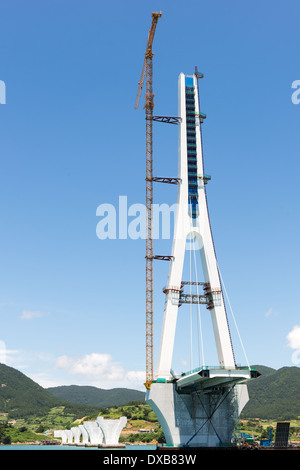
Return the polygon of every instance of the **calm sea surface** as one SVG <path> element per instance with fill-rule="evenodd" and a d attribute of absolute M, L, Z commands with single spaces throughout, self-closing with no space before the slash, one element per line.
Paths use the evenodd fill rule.
<path fill-rule="evenodd" d="M 140 450 L 155 450 L 157 446 L 153 445 L 130 445 L 125 448 L 115 448 L 117 449 L 109 448 L 83 447 L 54 445 L 0 445 L 0 451 L 5 450 L 48 450 L 46 451 L 53 450 L 82 450 L 91 451 L 89 450 L 97 451 L 106 450 L 104 451 L 116 450 L 120 451 L 133 450 L 133 451 Z"/>

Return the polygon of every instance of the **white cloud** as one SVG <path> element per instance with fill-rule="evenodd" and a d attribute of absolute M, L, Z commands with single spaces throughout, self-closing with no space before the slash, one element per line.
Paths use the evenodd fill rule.
<path fill-rule="evenodd" d="M 7 363 L 13 355 L 19 354 L 17 353 L 20 351 L 15 350 L 11 350 L 6 348 L 6 345 L 4 341 L 2 340 L 0 340 L 0 363 L 7 364 Z"/>
<path fill-rule="evenodd" d="M 287 337 L 288 347 L 295 350 L 300 349 L 300 327 L 299 325 L 295 325 L 292 330 L 288 333 Z"/>
<path fill-rule="evenodd" d="M 143 389 L 143 384 L 145 380 L 145 375 L 144 371 L 127 371 L 121 364 L 114 362 L 112 357 L 110 354 L 93 353 L 81 356 L 66 356 L 68 355 L 59 356 L 56 361 L 56 366 L 58 369 L 62 369 L 70 374 L 79 376 L 89 382 L 90 385 L 96 386 L 102 388 L 107 388 L 122 387 Z"/>
<path fill-rule="evenodd" d="M 39 311 L 35 311 L 23 310 L 23 311 L 20 317 L 21 319 L 30 320 L 36 318 L 40 318 L 46 315 L 45 313 Z"/>
<path fill-rule="evenodd" d="M 145 371 L 128 371 L 126 374 L 125 380 L 124 381 L 122 387 L 130 388 L 145 391 L 145 389 L 144 384 L 146 379 L 145 376 Z"/>
<path fill-rule="evenodd" d="M 268 317 L 273 317 L 278 315 L 278 312 L 274 311 L 273 308 L 271 308 L 266 312 L 265 316 Z"/>
<path fill-rule="evenodd" d="M 43 388 L 56 387 L 61 385 L 69 385 L 64 383 L 62 384 L 60 379 L 59 381 L 55 378 L 49 378 L 47 373 L 43 372 L 39 372 L 41 373 L 34 373 L 30 375 L 30 378 L 37 383 L 43 387 Z"/>
<path fill-rule="evenodd" d="M 79 374 L 91 379 L 101 377 L 111 380 L 121 379 L 124 378 L 126 372 L 122 366 L 112 361 L 112 357 L 108 354 L 93 353 L 79 357 L 69 357 L 65 355 L 57 358 L 56 366 L 67 371 L 72 374 Z"/>
<path fill-rule="evenodd" d="M 77 384 L 78 385 L 89 385 L 106 389 L 121 387 L 145 391 L 144 383 L 145 381 L 145 371 L 135 370 L 127 370 L 119 363 L 114 361 L 110 354 L 93 353 L 80 356 L 74 356 L 62 355 L 56 358 L 50 353 L 39 351 L 11 350 L 6 348 L 5 342 L 0 339 L 0 362 L 15 368 L 19 370 L 45 388 L 53 386 Z"/>

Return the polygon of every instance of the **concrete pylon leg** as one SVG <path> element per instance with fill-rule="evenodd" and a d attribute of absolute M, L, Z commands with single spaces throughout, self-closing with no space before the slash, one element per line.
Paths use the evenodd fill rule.
<path fill-rule="evenodd" d="M 65 430 L 65 431 L 67 438 L 67 444 L 72 444 L 73 442 L 73 436 L 74 438 L 72 430 Z"/>
<path fill-rule="evenodd" d="M 82 444 L 88 444 L 89 440 L 89 436 L 87 431 L 85 427 L 83 425 L 79 425 L 78 427 L 80 430 L 82 437 Z"/>
<path fill-rule="evenodd" d="M 74 444 L 78 444 L 80 443 L 80 439 L 81 431 L 78 426 L 76 427 L 72 427 L 71 430 L 73 432 L 74 440 Z"/>
<path fill-rule="evenodd" d="M 62 440 L 62 444 L 66 444 L 67 442 L 67 435 L 65 431 L 66 430 L 55 430 L 54 433 L 54 438 L 61 438 Z"/>
<path fill-rule="evenodd" d="M 197 75 L 190 77 L 180 73 L 179 80 L 179 101 L 178 116 L 182 117 L 179 126 L 179 168 L 178 175 L 182 183 L 178 184 L 177 203 L 172 251 L 172 260 L 170 264 L 167 288 L 165 289 L 166 297 L 156 378 L 170 378 L 178 309 L 180 305 L 180 293 L 183 300 L 182 284 L 181 286 L 187 237 L 196 238 L 200 249 L 204 280 L 210 296 L 206 298 L 206 304 L 210 300 L 209 310 L 211 317 L 219 362 L 218 366 L 235 369 L 235 361 L 221 284 L 209 217 L 205 187 L 208 178 L 204 173 L 204 166 L 202 150 L 201 121 L 201 115 L 198 96 Z"/>
<path fill-rule="evenodd" d="M 102 443 L 103 439 L 103 434 L 101 429 L 98 425 L 96 421 L 86 421 L 88 422 L 84 422 L 84 426 L 89 436 L 90 444 L 94 445 L 98 445 Z"/>
<path fill-rule="evenodd" d="M 103 419 L 103 417 L 98 417 L 97 422 L 99 426 L 102 430 L 104 435 L 104 444 L 108 446 L 118 445 L 119 441 L 119 438 L 122 430 L 126 425 L 127 421 L 127 417 L 122 417 L 117 420 Z"/>

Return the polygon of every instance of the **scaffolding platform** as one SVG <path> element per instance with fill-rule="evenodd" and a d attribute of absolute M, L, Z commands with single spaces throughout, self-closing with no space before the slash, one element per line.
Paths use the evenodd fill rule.
<path fill-rule="evenodd" d="M 244 367 L 240 368 L 230 369 L 218 367 L 207 367 L 203 368 L 198 368 L 188 372 L 176 379 L 176 388 L 179 394 L 181 392 L 187 393 L 188 389 L 209 389 L 221 386 L 231 386 L 239 383 L 243 383 L 250 379 L 256 378 L 261 374 L 253 368 Z"/>

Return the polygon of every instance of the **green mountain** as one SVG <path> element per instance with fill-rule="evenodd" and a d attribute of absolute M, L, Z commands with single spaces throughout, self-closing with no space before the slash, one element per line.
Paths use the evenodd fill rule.
<path fill-rule="evenodd" d="M 144 401 L 145 393 L 138 391 L 124 388 L 105 390 L 87 386 L 67 386 L 45 389 L 16 369 L 0 363 L 0 413 L 8 413 L 9 419 L 40 417 L 53 414 L 56 408 L 62 410 L 63 417 L 70 417 L 71 421 L 84 416 L 97 415 L 101 408 L 124 405 L 131 401 Z M 284 367 L 277 370 L 259 365 L 255 367 L 262 375 L 258 378 L 248 382 L 249 400 L 242 413 L 241 418 L 256 418 L 280 420 L 288 420 L 300 417 L 300 367 Z"/>
<path fill-rule="evenodd" d="M 89 415 L 98 414 L 101 408 L 112 406 L 117 406 L 124 405 L 131 401 L 144 401 L 145 393 L 139 391 L 123 388 L 108 390 L 102 390 L 95 387 L 67 386 L 57 387 L 45 389 L 29 378 L 21 372 L 13 368 L 0 363 L 0 413 L 8 413 L 9 419 L 27 418 L 34 416 L 44 416 L 52 413 L 53 409 L 58 408 L 63 409 L 63 415 L 78 418 Z"/>
<path fill-rule="evenodd" d="M 254 366 L 262 375 L 248 383 L 249 400 L 240 417 L 282 420 L 289 420 L 300 416 L 300 368 L 296 367 L 284 367 L 277 370 L 263 366 L 258 365 Z"/>
<path fill-rule="evenodd" d="M 124 405 L 131 401 L 145 401 L 145 393 L 140 391 L 124 388 L 115 388 L 108 390 L 90 386 L 82 386 L 72 385 L 70 386 L 65 386 L 53 387 L 46 389 L 52 394 L 57 397 L 70 402 L 79 404 L 96 406 L 102 408 L 113 406 L 119 406 Z"/>
<path fill-rule="evenodd" d="M 296 418 L 300 415 L 300 368 L 294 367 L 284 367 L 278 370 L 261 365 L 255 365 L 255 369 L 259 371 L 262 375 L 258 378 L 248 382 L 249 400 L 242 413 L 241 417 L 246 418 L 256 418 L 282 420 Z M 124 404 L 134 400 L 144 400 L 144 393 L 132 390 L 120 389 L 104 390 L 94 387 L 72 386 L 66 386 L 47 389 L 58 397 L 77 403 L 95 405 L 102 407 L 107 407 L 119 404 Z M 123 395 L 125 391 L 138 394 L 136 396 L 128 395 Z"/>
<path fill-rule="evenodd" d="M 93 406 L 74 405 L 58 398 L 19 371 L 13 368 L 0 363 L 0 413 L 8 413 L 9 418 L 25 418 L 31 416 L 42 416 L 50 412 L 51 409 L 57 407 L 63 407 L 66 414 L 82 416 L 92 413 L 99 409 Z"/>

